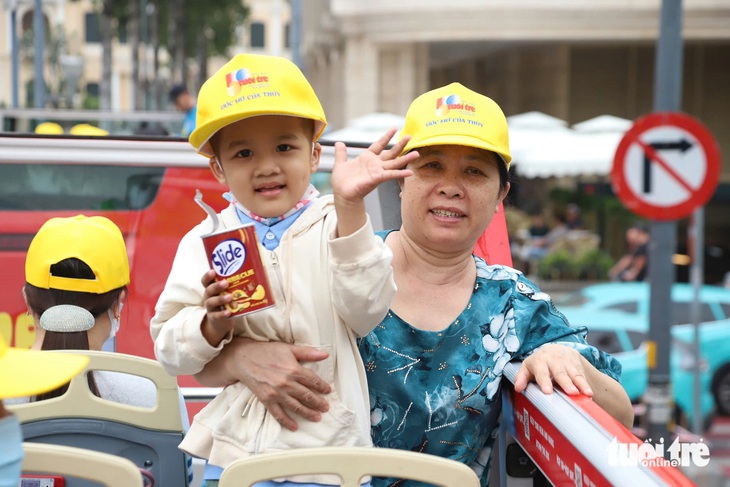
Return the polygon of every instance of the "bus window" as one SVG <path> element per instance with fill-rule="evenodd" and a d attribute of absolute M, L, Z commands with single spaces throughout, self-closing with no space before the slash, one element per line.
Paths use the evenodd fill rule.
<path fill-rule="evenodd" d="M 0 169 L 0 209 L 14 211 L 41 210 L 134 210 L 143 209 L 150 205 L 155 199 L 166 169 L 162 167 L 139 166 L 68 164 L 1 164 Z"/>

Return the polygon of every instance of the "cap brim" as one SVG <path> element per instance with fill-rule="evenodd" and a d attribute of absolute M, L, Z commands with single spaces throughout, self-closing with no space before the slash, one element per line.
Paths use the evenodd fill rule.
<path fill-rule="evenodd" d="M 234 113 L 226 117 L 219 118 L 198 127 L 191 135 L 189 140 L 199 154 L 206 157 L 214 157 L 215 155 L 210 142 L 212 136 L 226 126 L 241 120 L 259 116 L 268 116 L 272 115 L 279 116 L 287 116 L 312 120 L 315 124 L 315 131 L 313 141 L 317 141 L 321 136 L 326 126 L 326 122 L 317 118 L 313 115 L 309 117 L 298 113 L 288 112 L 284 110 L 275 111 L 267 110 L 253 111 L 243 116 L 239 113 Z M 209 134 L 203 141 L 196 140 L 202 133 Z"/>
<path fill-rule="evenodd" d="M 62 353 L 9 348 L 0 359 L 0 399 L 37 395 L 57 388 L 67 383 L 87 365 L 89 358 L 84 356 Z"/>
<path fill-rule="evenodd" d="M 404 153 L 412 150 L 416 150 L 421 147 L 427 147 L 439 145 L 453 145 L 473 147 L 490 151 L 495 153 L 500 156 L 503 161 L 509 166 L 512 157 L 507 154 L 502 153 L 499 149 L 492 145 L 487 143 L 480 139 L 466 135 L 443 134 L 423 139 L 418 141 L 417 145 L 406 145 L 403 151 Z"/>

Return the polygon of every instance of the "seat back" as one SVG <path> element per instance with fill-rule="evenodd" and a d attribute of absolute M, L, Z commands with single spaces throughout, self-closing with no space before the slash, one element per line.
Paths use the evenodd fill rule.
<path fill-rule="evenodd" d="M 71 380 L 67 392 L 62 396 L 42 401 L 8 406 L 10 410 L 20 419 L 25 442 L 45 443 L 84 448 L 123 457 L 152 474 L 158 487 L 183 487 L 188 485 L 187 459 L 178 446 L 188 425 L 183 422 L 181 398 L 175 378 L 168 375 L 159 363 L 148 359 L 118 353 L 74 350 L 73 353 L 86 355 L 91 359 L 84 371 Z M 152 407 L 133 406 L 101 398 L 90 392 L 86 375 L 90 371 L 99 371 L 128 374 L 148 379 L 149 392 L 155 391 L 156 397 L 152 402 Z M 67 353 L 67 351 L 55 351 L 50 353 Z"/>
<path fill-rule="evenodd" d="M 107 487 L 134 487 L 143 485 L 143 480 L 139 470 L 133 463 L 126 459 L 116 456 L 79 448 L 37 443 L 23 443 L 25 456 L 22 467 L 23 475 L 32 474 L 71 476 L 81 479 L 92 481 Z"/>
<path fill-rule="evenodd" d="M 219 487 L 246 487 L 263 480 L 300 475 L 333 474 L 342 478 L 342 487 L 359 487 L 366 476 L 391 477 L 415 480 L 444 487 L 479 487 L 480 482 L 473 470 L 463 463 L 437 456 L 409 451 L 383 448 L 345 447 L 321 447 L 262 454 L 235 461 L 224 470 L 219 483 Z"/>

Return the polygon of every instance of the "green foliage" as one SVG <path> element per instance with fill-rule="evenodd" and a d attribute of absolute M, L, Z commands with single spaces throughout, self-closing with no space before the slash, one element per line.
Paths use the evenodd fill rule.
<path fill-rule="evenodd" d="M 608 276 L 608 271 L 614 263 L 613 258 L 605 252 L 597 248 L 590 248 L 580 252 L 563 248 L 550 252 L 539 262 L 537 271 L 539 278 L 547 280 L 606 280 Z"/>
<path fill-rule="evenodd" d="M 558 250 L 547 255 L 539 261 L 538 270 L 538 275 L 541 279 L 552 280 L 566 279 L 567 280 L 576 279 L 576 266 L 573 258 L 567 250 Z"/>
<path fill-rule="evenodd" d="M 82 105 L 83 109 L 89 109 L 98 110 L 100 106 L 100 101 L 98 96 L 85 95 Z"/>
<path fill-rule="evenodd" d="M 227 50 L 237 42 L 236 29 L 243 24 L 249 14 L 249 8 L 240 0 L 216 0 L 215 8 L 211 8 L 210 0 L 185 0 L 186 7 L 185 11 L 187 31 L 185 36 L 186 40 L 186 52 L 190 54 L 195 53 L 195 46 L 201 33 L 208 38 L 208 54 L 228 56 Z"/>

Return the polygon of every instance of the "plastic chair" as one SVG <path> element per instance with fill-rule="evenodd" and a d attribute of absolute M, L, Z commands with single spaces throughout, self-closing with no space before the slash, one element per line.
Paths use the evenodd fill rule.
<path fill-rule="evenodd" d="M 139 470 L 133 463 L 126 459 L 116 456 L 84 449 L 64 446 L 35 443 L 23 443 L 25 455 L 22 467 L 23 474 L 33 473 L 37 474 L 71 476 L 96 482 L 107 487 L 131 487 L 143 485 L 143 480 Z"/>
<path fill-rule="evenodd" d="M 139 468 L 150 472 L 157 487 L 186 487 L 189 482 L 186 456 L 178 447 L 187 428 L 183 423 L 181 398 L 175 378 L 167 374 L 158 362 L 148 359 L 120 353 L 72 350 L 74 354 L 89 355 L 90 361 L 83 373 L 71 380 L 67 392 L 61 396 L 43 401 L 7 406 L 17 416 L 23 429 L 24 441 L 78 447 L 119 456 L 129 460 Z M 118 372 L 142 377 L 154 382 L 156 389 L 156 405 L 151 408 L 131 406 L 96 397 L 89 389 L 85 373 L 92 370 Z M 49 353 L 67 353 L 67 351 L 54 351 Z M 67 487 L 74 486 L 67 482 Z"/>
<path fill-rule="evenodd" d="M 342 487 L 360 487 L 363 477 L 370 476 L 402 478 L 424 482 L 445 487 L 479 487 L 480 482 L 474 471 L 466 465 L 456 461 L 428 454 L 409 451 L 383 448 L 341 447 L 322 447 L 320 448 L 300 449 L 257 455 L 234 462 L 225 469 L 220 479 L 219 487 L 246 487 L 260 481 L 297 475 L 332 474 L 339 476 L 342 480 Z"/>

